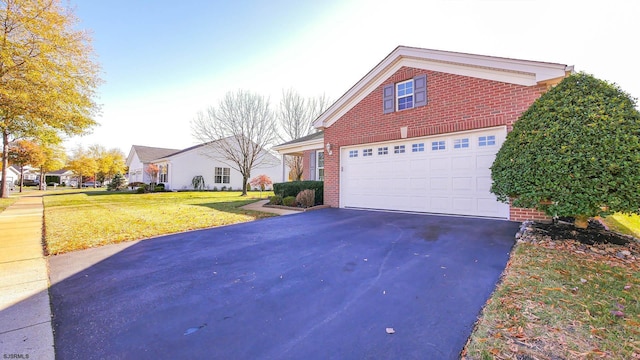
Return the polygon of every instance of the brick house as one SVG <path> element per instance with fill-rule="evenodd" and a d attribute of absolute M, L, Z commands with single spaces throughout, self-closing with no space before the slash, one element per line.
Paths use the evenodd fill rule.
<path fill-rule="evenodd" d="M 530 209 L 520 209 L 498 202 L 491 192 L 491 166 L 496 154 L 516 120 L 540 95 L 572 72 L 574 67 L 561 64 L 513 59 L 400 46 L 379 63 L 314 122 L 314 128 L 323 131 L 274 147 L 280 154 L 304 156 L 304 179 L 324 179 L 325 203 L 334 207 L 418 212 L 499 218 L 518 221 L 544 216 Z"/>

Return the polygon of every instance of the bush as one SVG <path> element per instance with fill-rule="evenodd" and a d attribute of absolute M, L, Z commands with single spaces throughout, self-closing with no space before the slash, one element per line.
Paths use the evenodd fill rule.
<path fill-rule="evenodd" d="M 300 204 L 303 208 L 306 208 L 314 206 L 315 200 L 315 190 L 307 189 L 302 191 L 296 196 L 296 202 Z"/>
<path fill-rule="evenodd" d="M 195 191 L 196 190 L 203 190 L 205 187 L 205 181 L 203 176 L 199 175 L 192 177 L 192 185 Z"/>
<path fill-rule="evenodd" d="M 227 189 L 227 187 L 226 186 L 222 186 L 221 189 L 221 191 L 226 191 Z"/>
<path fill-rule="evenodd" d="M 297 205 L 296 202 L 296 197 L 292 196 L 287 196 L 282 199 L 282 202 L 284 206 L 294 207 Z"/>
<path fill-rule="evenodd" d="M 283 200 L 282 196 L 276 195 L 275 196 L 271 196 L 269 200 L 269 204 L 272 205 L 282 205 L 283 201 Z"/>
<path fill-rule="evenodd" d="M 586 218 L 615 212 L 638 213 L 640 199 L 640 113 L 636 108 L 635 100 L 616 86 L 579 72 L 566 78 L 535 101 L 514 125 L 497 155 L 491 169 L 493 184 L 490 190 L 503 202 L 513 201 L 513 206 L 540 209 L 550 216 L 565 216 L 580 219 L 581 226 L 586 226 Z"/>
<path fill-rule="evenodd" d="M 314 190 L 315 194 L 314 205 L 323 205 L 323 196 L 324 192 L 323 187 L 324 184 L 323 181 L 292 181 L 294 182 L 277 183 L 273 184 L 274 193 L 283 197 L 291 196 L 295 197 L 302 191 L 307 189 Z"/>
<path fill-rule="evenodd" d="M 107 185 L 107 189 L 110 191 L 119 191 L 125 188 L 126 188 L 127 184 L 126 180 L 122 175 L 118 173 L 113 178 L 109 184 Z"/>
<path fill-rule="evenodd" d="M 136 193 L 141 194 L 145 193 L 146 191 L 146 187 L 142 186 L 141 186 L 137 188 Z"/>

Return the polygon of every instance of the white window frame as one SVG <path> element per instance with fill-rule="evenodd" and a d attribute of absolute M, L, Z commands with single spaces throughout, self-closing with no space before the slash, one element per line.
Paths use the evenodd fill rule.
<path fill-rule="evenodd" d="M 160 183 L 164 183 L 168 182 L 168 166 L 166 163 L 165 165 L 161 165 L 159 166 L 158 177 L 158 182 Z"/>
<path fill-rule="evenodd" d="M 406 148 L 405 145 L 394 145 L 394 154 L 401 154 L 406 152 Z"/>
<path fill-rule="evenodd" d="M 316 152 L 316 176 L 315 178 L 320 181 L 324 181 L 324 165 L 325 159 L 323 150 Z"/>
<path fill-rule="evenodd" d="M 425 144 L 423 143 L 415 143 L 413 144 L 412 145 L 412 152 L 424 152 L 425 150 Z"/>
<path fill-rule="evenodd" d="M 411 109 L 415 107 L 415 87 L 414 80 L 410 78 L 410 80 L 399 82 L 395 84 L 395 99 L 396 111 L 399 111 Z M 411 97 L 411 106 L 400 109 L 400 99 L 406 99 Z M 411 93 L 406 93 L 403 89 L 403 94 L 401 95 L 400 87 L 407 84 L 411 84 Z"/>
<path fill-rule="evenodd" d="M 441 151 L 446 150 L 446 141 L 444 140 L 437 140 L 431 142 L 431 150 L 434 151 Z"/>
<path fill-rule="evenodd" d="M 230 168 L 226 167 L 215 167 L 214 172 L 214 183 L 217 184 L 229 184 L 230 182 Z"/>
<path fill-rule="evenodd" d="M 358 157 L 358 150 L 349 150 L 349 158 L 354 158 Z"/>
<path fill-rule="evenodd" d="M 495 146 L 496 144 L 496 136 L 494 135 L 483 135 L 485 136 L 480 136 L 478 139 L 478 146 L 480 147 Z"/>
<path fill-rule="evenodd" d="M 388 153 L 388 146 L 383 146 L 378 148 L 378 155 L 387 155 Z"/>
<path fill-rule="evenodd" d="M 369 149 L 363 149 L 363 157 L 366 157 L 373 156 L 373 153 L 372 148 L 367 148 Z"/>
<path fill-rule="evenodd" d="M 465 149 L 470 147 L 470 139 L 468 138 L 457 138 L 459 139 L 454 139 L 454 149 Z"/>

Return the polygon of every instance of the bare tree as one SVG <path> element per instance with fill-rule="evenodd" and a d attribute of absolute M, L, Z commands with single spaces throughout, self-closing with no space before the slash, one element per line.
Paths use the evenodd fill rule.
<path fill-rule="evenodd" d="M 205 144 L 208 150 L 205 154 L 224 163 L 238 171 L 243 176 L 242 196 L 247 196 L 246 185 L 251 176 L 252 169 L 264 165 L 277 165 L 277 158 L 270 153 L 268 149 L 276 142 L 276 129 L 273 114 L 269 106 L 269 101 L 257 94 L 241 90 L 236 92 L 228 92 L 216 107 L 210 106 L 206 112 L 200 112 L 191 124 L 193 136 Z"/>
<path fill-rule="evenodd" d="M 279 137 L 282 142 L 287 142 L 313 133 L 314 129 L 312 125 L 313 121 L 319 116 L 328 108 L 329 102 L 325 95 L 309 98 L 303 98 L 299 93 L 292 89 L 284 90 L 277 115 L 278 122 L 283 131 L 279 133 Z M 302 157 L 298 156 L 290 156 L 285 159 L 287 165 L 291 170 L 294 180 L 301 180 L 303 175 L 303 170 Z"/>

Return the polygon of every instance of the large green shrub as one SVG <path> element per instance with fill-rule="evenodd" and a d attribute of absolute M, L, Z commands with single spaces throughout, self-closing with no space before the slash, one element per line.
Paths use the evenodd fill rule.
<path fill-rule="evenodd" d="M 323 205 L 323 185 L 324 185 L 323 181 L 294 181 L 292 182 L 277 183 L 273 184 L 274 193 L 283 197 L 291 196 L 296 197 L 301 191 L 309 189 L 315 191 L 315 205 Z"/>
<path fill-rule="evenodd" d="M 577 73 L 568 77 L 537 99 L 515 124 L 497 155 L 492 167 L 493 184 L 491 190 L 503 203 L 513 199 L 513 205 L 519 207 L 536 208 L 551 216 L 572 216 L 582 220 L 586 218 L 611 212 L 639 213 L 640 204 L 640 114 L 635 107 L 635 100 L 617 86 L 583 73 Z"/>

